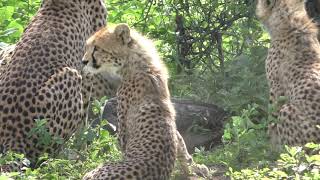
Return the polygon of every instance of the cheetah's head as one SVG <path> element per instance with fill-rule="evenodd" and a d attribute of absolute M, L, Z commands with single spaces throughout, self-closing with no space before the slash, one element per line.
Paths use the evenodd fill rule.
<path fill-rule="evenodd" d="M 94 73 L 102 73 L 107 72 L 114 75 L 119 75 L 119 71 L 122 66 L 126 64 L 125 62 L 128 60 L 128 55 L 132 45 L 133 41 L 130 35 L 130 28 L 125 24 L 120 24 L 113 28 L 106 28 L 102 29 L 94 34 L 93 36 L 88 39 L 86 46 L 86 51 L 82 61 L 85 66 L 84 69 L 87 71 Z"/>
<path fill-rule="evenodd" d="M 307 0 L 257 0 L 256 10 L 256 14 L 258 18 L 269 30 L 272 30 L 272 28 L 281 28 L 281 24 L 287 21 L 291 18 L 293 14 L 297 14 L 306 13 L 305 8 L 305 1 Z"/>

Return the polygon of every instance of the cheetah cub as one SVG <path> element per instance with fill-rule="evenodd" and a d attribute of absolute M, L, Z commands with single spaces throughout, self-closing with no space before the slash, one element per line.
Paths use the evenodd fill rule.
<path fill-rule="evenodd" d="M 121 79 L 121 84 L 117 91 L 118 105 L 117 109 L 118 117 L 118 133 L 120 147 L 124 155 L 124 160 L 121 162 L 107 164 L 92 171 L 86 174 L 84 179 L 125 179 L 164 180 L 169 179 L 174 167 L 176 157 L 180 160 L 184 171 L 188 172 L 188 167 L 192 162 L 192 158 L 188 153 L 184 141 L 176 129 L 174 108 L 170 100 L 170 95 L 167 83 L 168 75 L 167 70 L 160 58 L 152 42 L 129 28 L 126 24 L 119 24 L 113 29 L 106 28 L 99 31 L 87 41 L 87 50 L 84 56 L 83 61 L 86 70 L 93 73 L 99 73 L 108 72 Z"/>
<path fill-rule="evenodd" d="M 261 22 L 266 26 L 271 38 L 271 44 L 266 61 L 266 67 L 267 77 L 270 89 L 270 102 L 274 105 L 278 104 L 279 108 L 274 114 L 277 118 L 278 122 L 270 124 L 268 129 L 272 143 L 278 149 L 280 144 L 295 145 L 303 145 L 308 142 L 320 143 L 320 131 L 319 127 L 320 123 L 320 46 L 317 37 L 317 28 L 308 17 L 307 13 L 304 6 L 304 0 L 258 0 L 257 4 L 256 13 Z M 282 99 L 286 102 L 279 104 Z"/>

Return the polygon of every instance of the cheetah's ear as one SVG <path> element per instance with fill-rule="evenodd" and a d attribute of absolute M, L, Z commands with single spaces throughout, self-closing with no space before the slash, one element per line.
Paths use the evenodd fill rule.
<path fill-rule="evenodd" d="M 262 10 L 265 9 L 270 9 L 275 5 L 276 1 L 277 0 L 258 0 L 257 3 L 257 7 Z"/>
<path fill-rule="evenodd" d="M 126 24 L 119 24 L 119 26 L 118 24 L 114 30 L 115 35 L 116 33 L 117 38 L 118 38 L 122 41 L 123 45 L 128 45 L 131 41 L 132 40 L 130 34 L 130 29 L 128 25 Z"/>
<path fill-rule="evenodd" d="M 257 0 L 256 9 L 256 13 L 257 17 L 261 20 L 268 19 L 268 18 L 271 14 L 271 12 L 273 8 L 273 6 L 274 8 L 277 2 L 277 0 Z M 283 0 L 279 0 L 281 1 Z"/>

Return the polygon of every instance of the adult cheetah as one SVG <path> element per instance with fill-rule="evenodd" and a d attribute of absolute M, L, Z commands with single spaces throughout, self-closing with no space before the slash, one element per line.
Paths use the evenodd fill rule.
<path fill-rule="evenodd" d="M 256 12 L 258 17 L 268 30 L 271 38 L 271 44 L 266 62 L 267 77 L 270 88 L 270 100 L 271 104 L 275 105 L 286 99 L 276 114 L 279 122 L 270 124 L 268 129 L 272 143 L 278 147 L 282 144 L 293 145 L 303 145 L 308 142 L 320 143 L 320 131 L 319 127 L 320 123 L 320 46 L 317 37 L 317 28 L 308 17 L 304 5 L 304 0 L 258 0 Z"/>
<path fill-rule="evenodd" d="M 153 43 L 130 28 L 125 24 L 119 24 L 114 29 L 110 28 L 106 28 L 99 31 L 87 41 L 87 49 L 83 61 L 86 70 L 93 73 L 112 72 L 121 79 L 121 84 L 117 91 L 118 105 L 117 109 L 118 117 L 118 134 L 120 143 L 120 147 L 124 155 L 124 160 L 120 162 L 107 164 L 90 172 L 85 175 L 84 179 L 143 179 L 162 180 L 169 179 L 170 175 L 173 170 L 176 158 L 180 159 L 186 173 L 188 173 L 188 167 L 192 162 L 192 158 L 188 153 L 184 141 L 176 129 L 175 120 L 175 112 L 172 104 L 170 100 L 170 95 L 167 84 L 167 70 L 158 56 Z"/>
<path fill-rule="evenodd" d="M 43 0 L 40 8 L 35 16 L 24 32 L 22 38 L 17 44 L 10 61 L 6 64 L 5 68 L 0 68 L 0 153 L 11 151 L 25 154 L 26 156 L 33 164 L 41 153 L 46 152 L 52 154 L 58 149 L 59 145 L 53 142 L 48 146 L 39 143 L 39 134 L 29 134 L 32 128 L 35 128 L 35 119 L 46 119 L 48 132 L 54 137 L 58 137 L 67 140 L 78 127 L 82 119 L 83 101 L 81 93 L 82 88 L 81 84 L 82 78 L 78 71 L 81 67 L 81 61 L 84 51 L 86 39 L 101 27 L 105 26 L 106 18 L 106 10 L 103 0 Z M 5 165 L 1 171 L 7 171 Z"/>
<path fill-rule="evenodd" d="M 120 81 L 115 76 L 114 78 L 111 74 L 107 72 L 98 74 L 94 74 L 86 72 L 82 70 L 80 71 L 82 78 L 82 92 L 83 104 L 85 114 L 85 118 L 88 112 L 90 113 L 90 109 L 88 109 L 91 101 L 93 99 L 100 99 L 105 96 L 113 97 L 115 96 L 117 87 Z M 8 64 L 12 57 L 13 52 L 15 48 L 15 44 L 14 44 L 7 46 L 0 50 L 0 68 L 6 68 L 7 63 Z"/>

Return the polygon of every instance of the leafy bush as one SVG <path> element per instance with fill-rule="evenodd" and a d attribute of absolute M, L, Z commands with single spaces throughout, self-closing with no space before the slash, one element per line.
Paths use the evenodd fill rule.
<path fill-rule="evenodd" d="M 16 42 L 20 37 L 26 25 L 30 20 L 37 10 L 40 4 L 41 0 L 2 0 L 0 3 L 0 42 L 4 42 L 9 43 L 11 44 Z"/>
<path fill-rule="evenodd" d="M 307 155 L 304 150 L 300 147 L 286 147 L 286 151 L 282 154 L 281 154 L 274 167 L 269 167 L 248 169 L 244 169 L 240 171 L 235 171 L 231 168 L 229 168 L 228 175 L 235 179 L 246 179 L 250 180 L 261 179 L 308 179 L 312 180 L 316 179 L 320 179 L 320 171 L 319 173 L 320 165 L 320 154 L 311 155 Z M 310 143 L 305 146 L 310 150 L 314 150 L 318 151 L 320 146 L 320 145 Z"/>
<path fill-rule="evenodd" d="M 231 117 L 231 121 L 225 125 L 224 134 L 222 138 L 223 140 L 223 145 L 215 149 L 210 152 L 204 152 L 200 150 L 197 150 L 194 157 L 199 162 L 207 164 L 214 163 L 218 163 L 223 164 L 234 169 L 239 170 L 243 168 L 255 166 L 268 165 L 275 157 L 276 153 L 271 150 L 268 141 L 266 133 L 267 121 L 266 119 L 259 120 L 259 123 L 254 123 L 253 119 L 259 118 L 258 105 L 254 104 L 249 106 L 243 110 L 240 116 L 235 116 Z"/>
<path fill-rule="evenodd" d="M 260 113 L 257 111 L 258 105 L 254 104 L 249 106 L 243 110 L 240 116 L 232 116 L 230 122 L 226 124 L 223 137 L 223 145 L 217 148 L 207 152 L 202 149 L 197 149 L 194 158 L 197 162 L 203 163 L 208 165 L 223 164 L 226 168 L 226 175 L 231 177 L 233 179 L 247 179 L 245 180 L 268 179 L 320 179 L 320 157 L 319 152 L 320 148 L 319 144 L 308 143 L 305 148 L 299 147 L 290 147 L 286 146 L 281 152 L 274 151 L 271 146 L 266 134 L 266 130 L 268 122 L 267 118 L 264 118 L 256 123 L 251 120 L 258 118 Z"/>
<path fill-rule="evenodd" d="M 226 64 L 225 76 L 220 73 L 212 74 L 202 74 L 196 70 L 192 76 L 182 75 L 174 76 L 171 81 L 170 88 L 172 90 L 173 94 L 179 97 L 186 97 L 211 103 L 212 102 L 224 107 L 234 113 L 239 115 L 240 111 L 248 106 L 246 105 L 254 103 L 259 105 L 259 111 L 263 117 L 267 115 L 268 94 L 268 90 L 264 66 L 264 63 L 267 51 L 267 47 L 252 47 L 249 55 L 244 54 L 236 58 L 232 61 L 228 61 Z"/>

